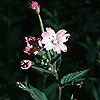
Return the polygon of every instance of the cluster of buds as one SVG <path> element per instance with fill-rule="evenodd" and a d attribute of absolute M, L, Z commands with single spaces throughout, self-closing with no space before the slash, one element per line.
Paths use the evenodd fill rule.
<path fill-rule="evenodd" d="M 24 52 L 28 54 L 28 55 L 32 54 L 36 54 L 34 55 L 39 54 L 37 53 L 43 49 L 41 42 L 41 38 L 33 37 L 29 36 L 31 37 L 25 37 L 25 38 L 27 45 L 24 50 Z"/>

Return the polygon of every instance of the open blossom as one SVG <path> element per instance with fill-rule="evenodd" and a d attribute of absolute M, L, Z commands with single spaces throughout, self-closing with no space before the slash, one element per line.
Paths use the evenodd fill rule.
<path fill-rule="evenodd" d="M 32 61 L 28 60 L 25 60 L 21 61 L 21 68 L 25 70 L 29 69 L 32 65 Z"/>
<path fill-rule="evenodd" d="M 27 45 L 24 50 L 24 52 L 28 54 L 28 55 L 32 54 L 36 54 L 35 55 L 39 53 L 39 50 L 40 52 L 43 48 L 41 42 L 41 38 L 33 37 L 29 36 L 31 37 L 25 37 L 25 38 Z"/>
<path fill-rule="evenodd" d="M 64 44 L 63 43 L 67 41 L 69 40 L 67 39 L 71 36 L 69 35 L 71 34 L 67 33 L 67 31 L 63 29 L 58 31 L 56 34 L 54 30 L 50 28 L 46 28 L 46 31 L 42 33 L 42 38 L 43 36 L 42 43 L 46 45 L 43 47 L 47 49 L 45 50 L 51 50 L 52 49 L 59 54 L 62 52 L 60 51 L 67 52 L 67 46 Z M 65 34 L 66 32 L 67 34 Z"/>
<path fill-rule="evenodd" d="M 37 12 L 37 14 L 40 14 L 40 7 L 38 3 L 39 2 L 33 1 L 32 2 L 30 5 L 31 8 Z"/>

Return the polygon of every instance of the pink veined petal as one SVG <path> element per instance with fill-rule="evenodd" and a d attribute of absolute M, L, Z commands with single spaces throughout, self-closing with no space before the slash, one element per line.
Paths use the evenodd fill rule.
<path fill-rule="evenodd" d="M 43 38 L 49 38 L 50 37 L 49 33 L 45 32 L 43 32 L 42 35 Z"/>
<path fill-rule="evenodd" d="M 45 44 L 44 48 L 46 48 L 46 50 L 51 50 L 53 48 L 53 44 L 51 43 L 47 43 L 49 44 Z"/>
<path fill-rule="evenodd" d="M 59 45 L 55 45 L 53 48 L 54 51 L 60 54 L 61 52 L 61 47 L 60 49 Z"/>
<path fill-rule="evenodd" d="M 66 34 L 57 40 L 60 42 L 64 42 L 68 41 L 68 40 L 70 36 L 70 34 Z M 57 36 L 57 38 L 58 38 L 58 37 Z"/>
<path fill-rule="evenodd" d="M 63 52 L 67 52 L 67 46 L 65 44 L 61 43 L 58 44 L 60 48 Z"/>
<path fill-rule="evenodd" d="M 56 34 L 58 38 L 60 38 L 65 35 L 65 34 L 67 31 L 63 29 L 61 30 L 59 30 Z"/>
<path fill-rule="evenodd" d="M 66 42 L 67 40 L 65 36 L 63 36 L 57 40 L 60 42 Z"/>
<path fill-rule="evenodd" d="M 42 44 L 46 44 L 51 42 L 50 41 L 49 39 L 42 39 Z"/>
<path fill-rule="evenodd" d="M 50 28 L 46 28 L 46 30 L 50 37 L 55 35 L 55 31 L 54 30 Z"/>

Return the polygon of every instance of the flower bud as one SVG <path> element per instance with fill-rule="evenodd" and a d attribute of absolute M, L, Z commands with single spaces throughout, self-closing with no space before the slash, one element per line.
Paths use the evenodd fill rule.
<path fill-rule="evenodd" d="M 32 2 L 30 5 L 31 8 L 36 11 L 37 14 L 40 14 L 40 5 L 37 3 L 39 2 L 33 1 Z"/>
<path fill-rule="evenodd" d="M 32 61 L 28 60 L 25 60 L 21 61 L 21 68 L 25 70 L 29 69 L 32 65 Z"/>

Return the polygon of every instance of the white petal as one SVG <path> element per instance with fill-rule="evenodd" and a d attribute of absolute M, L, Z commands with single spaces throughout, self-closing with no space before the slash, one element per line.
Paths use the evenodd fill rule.
<path fill-rule="evenodd" d="M 57 52 L 61 52 L 61 50 L 59 46 L 60 45 L 54 45 L 53 50 Z"/>
<path fill-rule="evenodd" d="M 42 44 L 45 44 L 50 43 L 50 40 L 45 38 L 46 39 L 42 39 Z"/>
<path fill-rule="evenodd" d="M 65 44 L 61 43 L 59 45 L 60 49 L 64 52 L 67 52 L 67 46 Z"/>
<path fill-rule="evenodd" d="M 45 44 L 44 48 L 46 48 L 46 50 L 51 50 L 53 48 L 53 44 L 51 43 L 47 43 L 49 44 Z"/>
<path fill-rule="evenodd" d="M 61 30 L 59 30 L 56 34 L 58 38 L 60 38 L 64 36 L 67 31 L 63 29 Z"/>
<path fill-rule="evenodd" d="M 65 34 L 65 35 L 59 38 L 58 41 L 60 42 L 64 42 L 68 41 L 68 39 L 70 36 L 70 34 Z"/>
<path fill-rule="evenodd" d="M 51 36 L 54 35 L 55 35 L 55 31 L 54 30 L 50 28 L 46 28 L 47 33 Z"/>
<path fill-rule="evenodd" d="M 50 36 L 48 32 L 43 32 L 42 35 L 43 38 L 49 38 Z"/>

